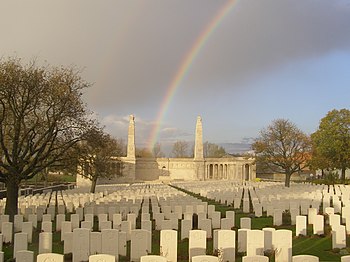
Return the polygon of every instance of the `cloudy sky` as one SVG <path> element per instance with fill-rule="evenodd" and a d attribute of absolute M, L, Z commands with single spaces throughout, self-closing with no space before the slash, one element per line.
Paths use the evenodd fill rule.
<path fill-rule="evenodd" d="M 203 121 L 204 139 L 214 143 L 237 142 L 257 136 L 259 131 L 277 118 L 288 118 L 308 134 L 315 131 L 321 118 L 331 109 L 349 108 L 350 100 L 350 0 L 243 0 L 239 1 L 215 0 L 105 0 L 101 1 L 83 0 L 34 0 L 30 1 L 0 0 L 0 53 L 2 57 L 17 56 L 28 60 L 33 58 L 54 65 L 75 65 L 83 70 L 82 77 L 94 85 L 84 93 L 84 98 L 90 109 L 94 111 L 108 132 L 117 137 L 126 138 L 129 113 L 136 116 L 137 144 L 146 145 L 159 114 L 164 110 L 157 141 L 165 144 L 178 140 L 193 140 L 196 117 L 201 114 Z M 231 6 L 203 42 L 171 96 L 166 107 L 162 108 L 172 82 L 190 52 L 218 14 L 227 5 Z"/>

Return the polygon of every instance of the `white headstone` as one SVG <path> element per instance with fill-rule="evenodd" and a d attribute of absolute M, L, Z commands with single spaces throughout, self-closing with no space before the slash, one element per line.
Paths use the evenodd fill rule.
<path fill-rule="evenodd" d="M 52 232 L 52 222 L 50 221 L 43 221 L 41 227 L 42 232 Z"/>
<path fill-rule="evenodd" d="M 60 254 L 52 253 L 42 253 L 44 254 L 39 254 L 37 257 L 37 262 L 46 262 L 50 261 L 59 262 L 64 262 L 64 255 Z"/>
<path fill-rule="evenodd" d="M 181 240 L 186 239 L 184 238 L 189 238 L 189 231 L 192 230 L 192 220 L 181 220 Z"/>
<path fill-rule="evenodd" d="M 238 239 L 237 248 L 238 252 L 246 252 L 247 250 L 247 232 L 251 229 L 238 229 Z"/>
<path fill-rule="evenodd" d="M 102 236 L 101 232 L 90 232 L 90 255 L 93 255 L 102 253 Z"/>
<path fill-rule="evenodd" d="M 90 229 L 83 228 L 73 229 L 73 251 L 72 249 L 73 257 L 73 262 L 88 261 L 88 259 L 90 251 Z"/>
<path fill-rule="evenodd" d="M 89 262 L 115 262 L 116 260 L 115 256 L 106 254 L 98 254 L 94 255 L 90 255 L 89 258 Z"/>
<path fill-rule="evenodd" d="M 335 227 L 332 227 L 332 248 L 345 248 L 346 246 L 346 231 L 345 226 L 341 225 L 339 225 Z"/>
<path fill-rule="evenodd" d="M 282 213 L 283 213 L 281 209 L 274 209 L 273 218 L 273 225 L 278 226 L 282 225 Z"/>
<path fill-rule="evenodd" d="M 307 227 L 306 216 L 297 216 L 296 219 L 296 236 L 302 235 L 305 236 L 307 235 Z"/>
<path fill-rule="evenodd" d="M 173 230 L 162 230 L 160 233 L 160 255 L 168 259 L 166 260 L 168 261 L 177 261 L 177 231 Z"/>
<path fill-rule="evenodd" d="M 28 237 L 28 243 L 32 243 L 33 229 L 33 227 L 32 222 L 23 222 L 22 227 L 22 233 L 26 233 Z"/>
<path fill-rule="evenodd" d="M 288 230 L 276 230 L 273 235 L 273 247 L 275 250 L 275 262 L 290 262 L 292 259 L 292 231 Z"/>
<path fill-rule="evenodd" d="M 292 257 L 292 262 L 318 262 L 319 260 L 320 259 L 316 256 L 310 255 L 297 255 Z"/>
<path fill-rule="evenodd" d="M 134 229 L 136 230 L 131 230 L 131 260 L 134 261 L 139 261 L 141 256 L 149 255 L 147 254 L 151 253 L 151 233 L 148 231 L 140 229 Z"/>
<path fill-rule="evenodd" d="M 13 224 L 14 223 L 8 222 L 2 222 L 1 226 L 1 230 L 3 237 L 3 242 L 6 243 L 12 243 Z"/>
<path fill-rule="evenodd" d="M 222 259 L 222 261 L 234 262 L 235 260 L 235 231 L 231 230 L 218 230 L 217 233 L 217 243 L 218 253 L 220 252 Z"/>
<path fill-rule="evenodd" d="M 251 218 L 247 217 L 241 217 L 240 220 L 240 228 L 243 229 L 251 229 Z"/>
<path fill-rule="evenodd" d="M 324 219 L 323 215 L 316 215 L 315 217 L 314 215 L 313 234 L 322 235 L 324 234 Z"/>
<path fill-rule="evenodd" d="M 52 251 L 52 233 L 50 232 L 43 232 L 39 234 L 39 254 L 47 253 L 51 253 Z"/>
<path fill-rule="evenodd" d="M 26 233 L 15 233 L 14 238 L 14 244 L 13 257 L 16 258 L 16 253 L 19 251 L 23 250 L 27 250 L 28 248 L 28 237 Z"/>
<path fill-rule="evenodd" d="M 33 251 L 25 250 L 20 250 L 22 251 L 17 251 L 16 254 L 16 261 L 23 262 L 34 262 L 34 253 Z"/>
<path fill-rule="evenodd" d="M 128 255 L 127 254 L 127 237 L 126 232 L 120 231 L 119 230 L 118 237 L 118 251 L 119 255 L 124 256 Z"/>
<path fill-rule="evenodd" d="M 116 229 L 106 229 L 101 231 L 102 235 L 102 253 L 105 254 L 114 255 L 112 256 L 118 257 L 119 255 L 118 251 L 119 247 L 118 242 L 119 238 L 118 237 L 118 230 Z"/>
<path fill-rule="evenodd" d="M 206 231 L 200 230 L 190 230 L 189 233 L 189 258 L 191 262 L 191 260 L 193 256 L 205 255 L 206 249 Z"/>
<path fill-rule="evenodd" d="M 64 235 L 64 241 L 63 250 L 64 254 L 67 254 L 72 253 L 73 239 L 73 232 L 66 232 Z"/>
<path fill-rule="evenodd" d="M 141 256 L 140 261 L 141 262 L 167 262 L 167 259 L 165 257 L 154 255 L 148 255 L 144 256 Z"/>
<path fill-rule="evenodd" d="M 242 262 L 269 262 L 269 258 L 265 256 L 255 255 L 257 256 L 243 256 L 242 258 Z"/>
<path fill-rule="evenodd" d="M 273 237 L 273 233 L 277 230 L 274 228 L 264 228 L 262 229 L 264 233 L 264 248 L 265 252 L 267 250 L 272 250 L 273 246 L 272 245 Z"/>
<path fill-rule="evenodd" d="M 214 256 L 206 255 L 201 255 L 197 256 L 193 256 L 191 261 L 194 262 L 219 262 L 219 258 Z"/>
<path fill-rule="evenodd" d="M 247 233 L 247 256 L 262 255 L 264 254 L 264 232 L 261 230 L 248 230 Z"/>

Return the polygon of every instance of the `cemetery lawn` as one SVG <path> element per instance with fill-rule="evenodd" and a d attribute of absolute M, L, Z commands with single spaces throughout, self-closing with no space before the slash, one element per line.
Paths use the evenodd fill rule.
<path fill-rule="evenodd" d="M 267 217 L 265 211 L 262 217 L 255 217 L 253 212 L 245 213 L 240 209 L 235 209 L 230 205 L 222 204 L 212 199 L 205 198 L 197 194 L 176 188 L 203 201 L 208 202 L 208 205 L 215 205 L 215 210 L 221 212 L 221 217 L 225 217 L 226 211 L 235 210 L 235 226 L 233 229 L 237 230 L 240 226 L 240 217 L 250 217 L 252 229 L 261 229 L 267 227 L 273 227 L 277 229 L 285 229 L 292 230 L 293 234 L 293 255 L 313 255 L 319 257 L 320 261 L 340 261 L 340 256 L 350 254 L 350 237 L 347 235 L 347 249 L 338 249 L 332 250 L 332 241 L 329 226 L 325 226 L 325 235 L 319 236 L 312 234 L 312 226 L 309 225 L 307 229 L 307 236 L 295 237 L 295 226 L 290 225 L 290 213 L 284 213 L 283 218 L 283 225 L 278 227 L 274 226 L 272 217 Z M 188 239 L 180 240 L 180 229 L 178 235 L 178 262 L 188 262 Z M 28 245 L 28 250 L 34 251 L 34 257 L 36 258 L 38 251 L 39 234 L 41 230 L 41 222 L 38 222 L 38 228 L 33 231 L 33 243 Z M 152 233 L 152 250 L 150 254 L 160 255 L 160 231 L 154 229 Z M 53 231 L 53 239 L 52 252 L 55 253 L 63 254 L 63 242 L 60 241 L 60 232 Z M 13 256 L 13 245 L 3 244 L 4 257 L 4 261 L 14 261 Z M 217 255 L 213 247 L 213 239 L 207 239 L 207 255 Z M 120 256 L 118 261 L 130 261 L 130 240 L 127 243 L 127 257 Z M 65 255 L 65 262 L 72 261 L 72 254 Z M 98 227 L 97 217 L 94 218 L 94 231 L 97 231 Z M 241 262 L 243 254 L 237 254 L 236 261 Z M 136 222 L 137 228 L 140 228 L 140 213 Z M 66 220 L 70 221 L 70 213 L 66 213 Z M 275 260 L 272 253 L 270 257 L 270 262 Z M 55 220 L 51 228 L 56 229 Z M 153 220 L 153 229 L 156 227 Z M 181 224 L 179 220 L 179 229 Z"/>

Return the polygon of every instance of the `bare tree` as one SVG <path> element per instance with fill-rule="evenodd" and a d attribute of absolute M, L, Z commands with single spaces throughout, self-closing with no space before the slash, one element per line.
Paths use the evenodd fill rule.
<path fill-rule="evenodd" d="M 213 157 L 217 158 L 218 157 L 222 157 L 226 155 L 227 154 L 224 148 L 223 147 L 213 143 L 209 143 L 207 140 L 203 145 L 204 157 Z"/>
<path fill-rule="evenodd" d="M 158 157 L 163 157 L 165 156 L 161 149 L 161 145 L 160 143 L 156 143 L 153 147 L 153 156 L 157 158 Z"/>
<path fill-rule="evenodd" d="M 258 163 L 270 169 L 275 172 L 280 172 L 285 174 L 285 186 L 290 187 L 290 179 L 293 174 L 306 168 L 310 155 L 310 151 L 311 145 L 309 137 L 296 127 L 296 125 L 285 119 L 276 119 L 267 128 L 260 131 L 260 137 L 256 139 L 253 145 Z"/>
<path fill-rule="evenodd" d="M 81 79 L 78 72 L 72 68 L 62 68 L 38 67 L 34 61 L 27 65 L 22 65 L 20 59 L 0 60 L 0 181 L 6 184 L 7 197 L 5 213 L 9 215 L 11 222 L 17 212 L 18 192 L 21 181 L 33 177 L 46 168 L 54 165 L 65 157 L 67 150 L 80 140 L 83 131 L 89 124 L 85 107 L 81 99 L 83 89 L 90 85 Z"/>
<path fill-rule="evenodd" d="M 180 158 L 183 157 L 189 157 L 188 152 L 187 153 L 189 145 L 188 142 L 184 141 L 178 141 L 174 143 L 172 151 L 173 156 L 176 157 Z"/>

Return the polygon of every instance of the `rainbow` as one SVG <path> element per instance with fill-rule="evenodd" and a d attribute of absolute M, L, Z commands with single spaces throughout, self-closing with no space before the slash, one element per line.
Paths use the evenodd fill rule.
<path fill-rule="evenodd" d="M 161 124 L 166 113 L 170 103 L 179 85 L 188 73 L 193 62 L 211 35 L 224 19 L 227 15 L 233 8 L 238 1 L 239 0 L 228 0 L 225 4 L 217 13 L 214 17 L 204 29 L 193 44 L 185 56 L 177 71 L 169 85 L 167 89 L 165 97 L 164 97 L 157 115 L 157 117 L 149 138 L 148 147 L 151 151 L 156 142 L 160 130 Z"/>

